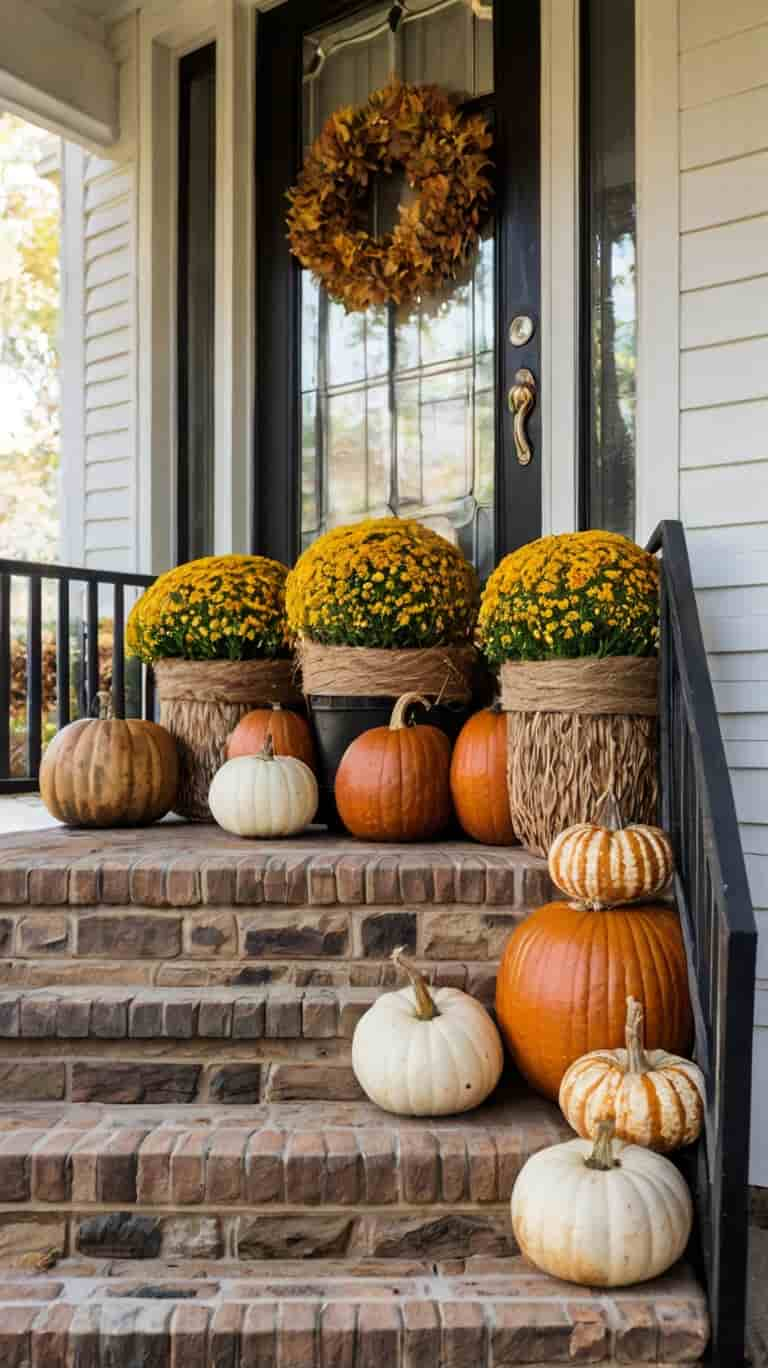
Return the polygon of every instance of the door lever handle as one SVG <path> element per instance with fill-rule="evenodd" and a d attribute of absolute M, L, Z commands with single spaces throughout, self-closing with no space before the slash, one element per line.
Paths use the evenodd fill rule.
<path fill-rule="evenodd" d="M 533 373 L 529 369 L 521 368 L 515 373 L 515 383 L 510 389 L 508 395 L 508 404 L 510 412 L 514 415 L 513 433 L 516 453 L 519 464 L 524 466 L 530 464 L 532 457 L 532 450 L 527 436 L 526 427 L 527 420 L 536 403 L 537 387 Z"/>

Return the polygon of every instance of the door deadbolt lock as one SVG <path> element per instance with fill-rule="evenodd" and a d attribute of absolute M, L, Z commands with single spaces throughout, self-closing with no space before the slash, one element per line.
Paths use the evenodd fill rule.
<path fill-rule="evenodd" d="M 533 319 L 527 315 L 517 315 L 513 319 L 509 326 L 508 335 L 510 343 L 516 347 L 521 347 L 531 340 L 535 330 L 535 325 Z"/>

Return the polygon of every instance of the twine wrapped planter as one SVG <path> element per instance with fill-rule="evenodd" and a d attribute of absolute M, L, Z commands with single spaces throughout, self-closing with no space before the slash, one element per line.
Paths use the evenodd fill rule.
<path fill-rule="evenodd" d="M 468 712 L 478 669 L 478 654 L 472 645 L 398 649 L 322 645 L 304 639 L 298 649 L 303 684 L 313 724 L 320 763 L 321 818 L 333 827 L 340 825 L 333 795 L 336 771 L 347 746 L 364 731 L 387 724 L 396 698 L 413 691 L 427 697 L 433 705 L 428 712 L 418 707 L 413 710 L 414 722 L 435 724 L 454 740 Z"/>
<path fill-rule="evenodd" d="M 468 704 L 471 699 L 478 652 L 471 645 L 404 649 L 373 648 L 350 646 L 328 646 L 305 640 L 298 646 L 304 692 L 309 695 L 396 698 L 407 692 L 417 692 L 444 702 Z"/>
<path fill-rule="evenodd" d="M 504 662 L 500 672 L 502 708 L 507 712 L 508 784 L 512 823 L 523 844 L 533 853 L 546 856 L 553 839 L 568 826 L 593 820 L 598 797 L 608 788 L 613 790 L 626 822 L 654 823 L 657 809 L 657 658 L 608 657 L 534 662 Z"/>
<path fill-rule="evenodd" d="M 213 821 L 208 805 L 208 793 L 213 776 L 225 760 L 228 737 L 241 718 L 254 708 L 275 703 L 294 707 L 303 705 L 302 695 L 295 681 L 295 662 L 291 659 L 239 661 L 193 661 L 166 659 L 155 662 L 154 672 L 160 707 L 160 721 L 176 739 L 180 765 L 179 785 L 175 811 L 189 820 Z"/>

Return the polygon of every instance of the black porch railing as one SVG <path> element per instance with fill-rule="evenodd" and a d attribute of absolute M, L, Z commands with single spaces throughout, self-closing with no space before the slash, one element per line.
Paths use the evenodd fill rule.
<path fill-rule="evenodd" d="M 116 718 L 131 715 L 153 717 L 154 711 L 152 672 L 137 664 L 132 688 L 127 688 L 124 637 L 126 590 L 142 590 L 153 582 L 153 576 L 77 568 L 52 564 L 0 559 L 0 793 L 35 792 L 43 746 L 46 713 L 44 694 L 44 591 L 49 580 L 56 585 L 56 605 L 52 620 L 55 649 L 55 731 L 66 725 L 74 715 L 87 716 L 93 711 L 100 686 L 99 627 L 100 608 L 108 608 L 112 622 L 111 679 L 112 710 Z M 14 642 L 23 644 L 25 682 L 23 715 L 20 719 L 14 706 Z M 80 620 L 76 649 L 72 649 L 72 607 L 74 596 L 81 597 Z M 23 637 L 15 638 L 14 614 L 24 619 Z M 18 739 L 23 741 L 21 765 L 18 758 Z"/>
<path fill-rule="evenodd" d="M 725 1368 L 738 1368 L 745 1362 L 745 1318 L 748 1228 L 748 1175 L 755 966 L 757 936 L 731 786 L 700 625 L 683 527 L 678 521 L 664 521 L 657 528 L 647 549 L 661 553 L 662 575 L 660 665 L 660 765 L 662 826 L 671 833 L 676 859 L 675 893 L 685 938 L 695 1025 L 696 1057 L 708 1080 L 704 1132 L 695 1154 L 692 1177 L 712 1325 L 711 1361 Z"/>

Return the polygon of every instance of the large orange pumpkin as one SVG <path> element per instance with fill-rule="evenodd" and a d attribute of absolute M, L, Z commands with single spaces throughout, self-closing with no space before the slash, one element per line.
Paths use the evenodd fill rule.
<path fill-rule="evenodd" d="M 506 716 L 496 705 L 477 712 L 466 721 L 456 741 L 452 758 L 450 775 L 451 791 L 457 816 L 465 832 L 475 840 L 492 845 L 508 845 L 516 841 L 510 815 L 507 782 L 507 731 Z"/>
<path fill-rule="evenodd" d="M 302 760 L 315 773 L 317 768 L 314 740 L 308 723 L 304 717 L 297 713 L 283 708 L 278 704 L 274 704 L 269 708 L 260 708 L 252 710 L 243 717 L 231 733 L 227 746 L 227 759 L 263 753 L 268 734 L 272 736 L 274 755 L 292 757 Z"/>
<path fill-rule="evenodd" d="M 497 1020 L 519 1070 L 534 1088 L 556 1101 L 564 1073 L 576 1059 L 594 1050 L 619 1048 L 624 1039 L 627 996 L 636 997 L 645 1004 L 647 1047 L 684 1055 L 690 1043 L 692 1026 L 685 953 L 677 914 L 669 905 L 652 903 L 600 910 L 581 909 L 564 901 L 543 905 L 520 924 L 507 943 L 497 978 L 496 1002 Z"/>
<path fill-rule="evenodd" d="M 433 838 L 448 824 L 452 816 L 449 776 L 451 747 L 448 737 L 438 728 L 428 725 L 406 725 L 408 708 L 417 702 L 429 707 L 426 699 L 409 692 L 397 700 L 388 726 L 373 728 L 357 737 L 344 752 L 335 780 L 335 800 L 341 820 L 352 835 L 364 839 L 380 841 L 412 841 Z"/>

